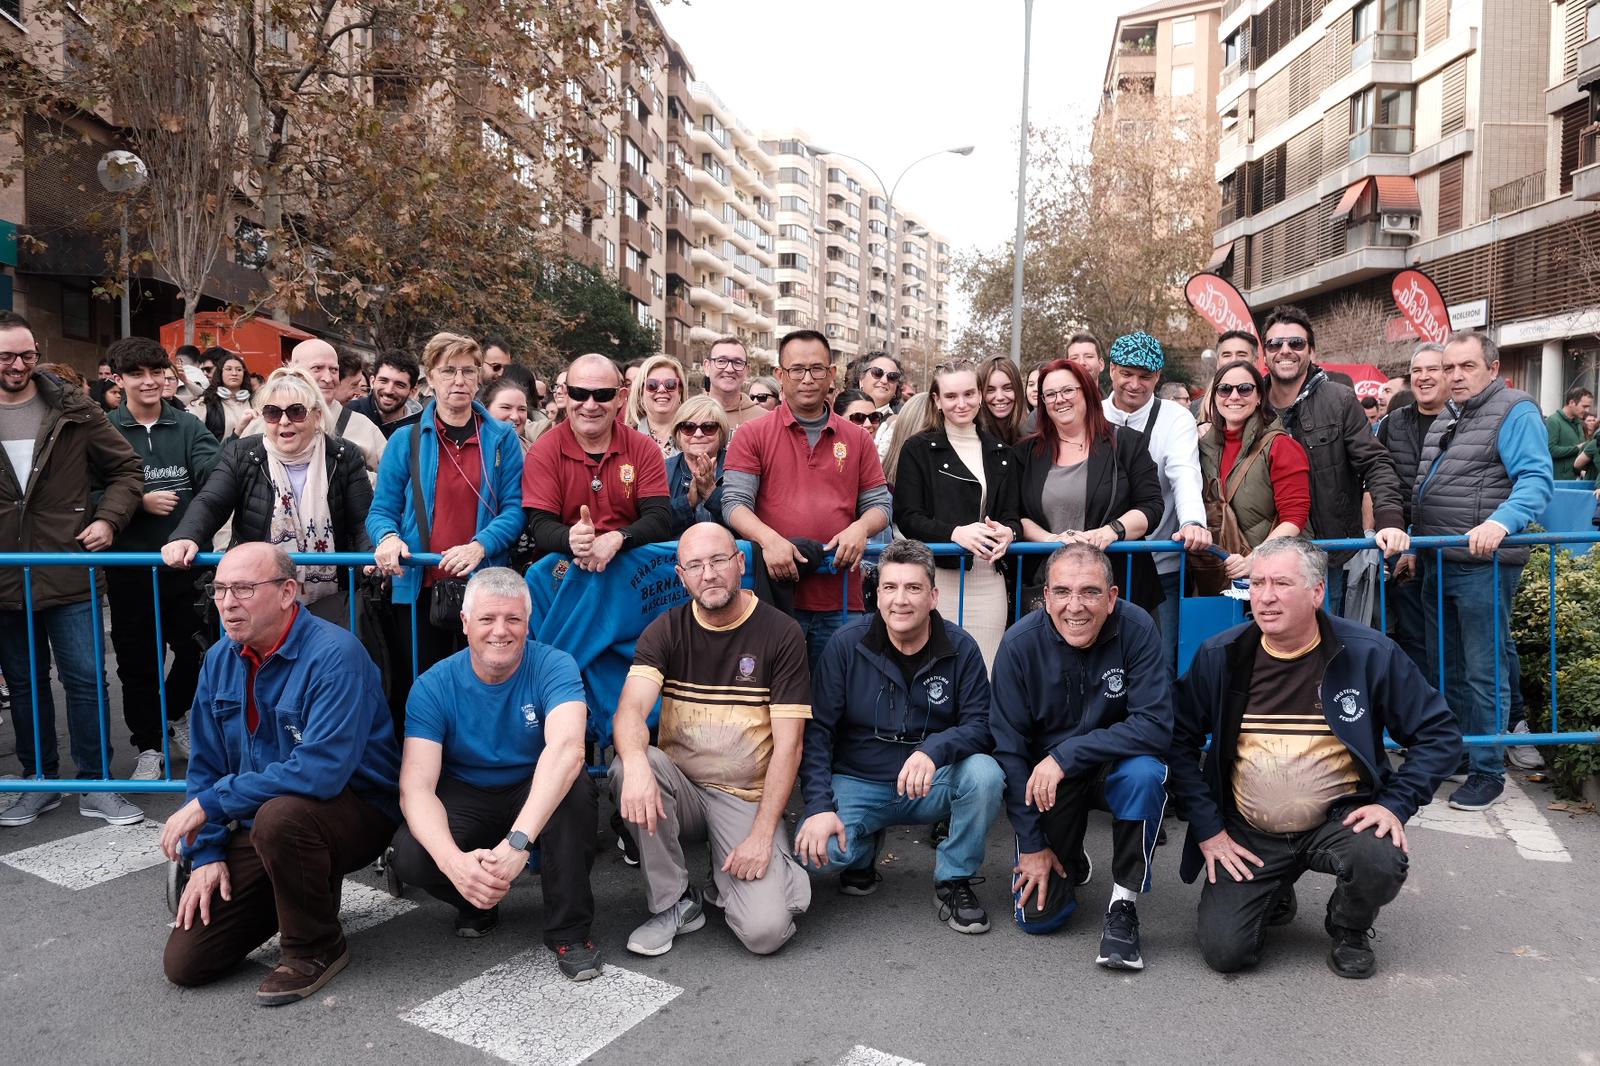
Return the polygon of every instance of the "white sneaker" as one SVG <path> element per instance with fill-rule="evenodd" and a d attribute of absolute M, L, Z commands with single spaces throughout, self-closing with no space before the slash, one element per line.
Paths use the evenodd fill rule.
<path fill-rule="evenodd" d="M 172 734 L 169 740 L 169 751 L 175 756 L 180 756 L 187 761 L 190 757 L 191 753 L 188 718 L 184 718 L 170 723 Z"/>
<path fill-rule="evenodd" d="M 148 749 L 140 752 L 137 758 L 135 769 L 131 776 L 131 780 L 162 780 L 164 766 L 162 753 L 158 750 Z"/>
<path fill-rule="evenodd" d="M 102 818 L 112 825 L 130 825 L 143 821 L 145 816 L 142 810 L 132 804 L 119 794 L 111 792 L 83 793 L 79 801 L 79 812 L 81 816 Z"/>
<path fill-rule="evenodd" d="M 1517 745 L 1505 748 L 1505 760 L 1513 768 L 1526 771 L 1543 769 L 1546 765 L 1537 748 L 1531 745 Z M 1511 731 L 1512 735 L 1522 734 L 1526 736 L 1530 731 L 1526 721 L 1520 721 Z"/>

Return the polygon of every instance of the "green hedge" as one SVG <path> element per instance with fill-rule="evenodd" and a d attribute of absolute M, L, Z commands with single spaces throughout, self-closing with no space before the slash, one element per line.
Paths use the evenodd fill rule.
<path fill-rule="evenodd" d="M 1559 726 L 1562 732 L 1600 731 L 1600 567 L 1596 567 L 1595 552 L 1581 556 L 1558 548 L 1555 586 L 1557 678 L 1559 693 Z M 1549 658 L 1550 648 L 1549 625 L 1550 616 L 1549 547 L 1533 548 L 1513 610 L 1512 629 L 1521 664 L 1521 686 L 1529 728 L 1537 732 L 1550 728 Z M 1583 779 L 1600 773 L 1600 750 L 1591 745 L 1564 745 L 1545 750 L 1546 760 L 1552 760 L 1557 795 L 1571 799 L 1580 799 Z"/>

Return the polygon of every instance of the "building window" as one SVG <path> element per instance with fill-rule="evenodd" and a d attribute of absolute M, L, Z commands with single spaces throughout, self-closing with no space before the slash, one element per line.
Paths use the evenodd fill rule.
<path fill-rule="evenodd" d="M 601 239 L 604 250 L 606 268 L 609 270 L 615 270 L 617 261 L 615 244 L 608 238 Z"/>
<path fill-rule="evenodd" d="M 1369 154 L 1410 154 L 1413 145 L 1414 91 L 1411 86 L 1372 86 L 1350 99 L 1350 124 L 1349 159 L 1353 161 Z"/>
<path fill-rule="evenodd" d="M 1358 69 L 1374 60 L 1402 60 L 1414 58 L 1417 51 L 1418 0 L 1367 0 L 1353 11 L 1351 69 Z"/>
<path fill-rule="evenodd" d="M 1195 90 L 1195 77 L 1194 66 L 1190 64 L 1172 66 L 1171 74 L 1171 96 L 1178 97 L 1192 95 Z"/>
<path fill-rule="evenodd" d="M 75 340 L 94 341 L 94 326 L 93 299 L 89 291 L 63 285 L 60 290 L 61 302 L 60 318 L 62 337 Z"/>
<path fill-rule="evenodd" d="M 1175 19 L 1172 23 L 1172 47 L 1178 47 L 1192 46 L 1195 42 L 1196 19 L 1192 16 Z"/>
<path fill-rule="evenodd" d="M 780 253 L 778 257 L 778 269 L 791 269 L 805 271 L 809 271 L 809 261 L 805 256 L 798 253 Z"/>
<path fill-rule="evenodd" d="M 617 197 L 617 190 L 609 184 L 602 182 L 605 192 L 605 212 L 607 216 L 612 216 L 616 215 L 618 202 Z"/>
<path fill-rule="evenodd" d="M 613 131 L 608 131 L 606 137 L 606 156 L 607 160 L 613 162 L 617 161 L 618 155 L 618 139 L 617 134 Z"/>

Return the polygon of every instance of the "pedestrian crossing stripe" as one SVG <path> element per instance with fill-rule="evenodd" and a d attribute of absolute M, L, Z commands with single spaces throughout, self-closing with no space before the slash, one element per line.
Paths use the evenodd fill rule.
<path fill-rule="evenodd" d="M 346 936 L 371 928 L 415 909 L 418 905 L 410 900 L 393 898 L 387 892 L 352 879 L 346 879 L 341 890 L 340 923 Z M 251 960 L 271 968 L 277 967 L 280 955 L 280 937 L 275 933 L 269 940 L 249 955 Z"/>
<path fill-rule="evenodd" d="M 855 1045 L 836 1066 L 926 1066 L 926 1064 L 894 1055 L 862 1045 Z"/>
<path fill-rule="evenodd" d="M 148 821 L 126 826 L 107 826 L 61 838 L 0 856 L 0 862 L 73 891 L 81 891 L 167 861 L 159 847 L 161 823 Z"/>

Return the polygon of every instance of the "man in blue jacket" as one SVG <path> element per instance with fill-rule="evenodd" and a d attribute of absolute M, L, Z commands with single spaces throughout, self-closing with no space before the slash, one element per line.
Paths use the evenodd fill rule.
<path fill-rule="evenodd" d="M 1323 924 L 1332 941 L 1327 965 L 1342 978 L 1370 978 L 1377 966 L 1367 940 L 1377 912 L 1399 894 L 1409 868 L 1404 823 L 1431 798 L 1461 754 L 1461 737 L 1450 709 L 1399 647 L 1379 631 L 1321 612 L 1327 571 L 1327 553 L 1299 538 L 1274 538 L 1253 551 L 1249 588 L 1253 620 L 1206 641 L 1181 684 L 1170 756 L 1173 800 L 1190 823 L 1180 873 L 1186 883 L 1205 870 L 1197 924 L 1204 961 L 1217 972 L 1230 973 L 1256 964 L 1268 925 L 1288 924 L 1296 911 L 1293 883 L 1308 869 L 1337 876 Z M 1384 752 L 1385 731 L 1408 751 L 1403 765 L 1395 770 Z M 1200 759 L 1208 734 L 1212 741 L 1202 769 Z"/>
<path fill-rule="evenodd" d="M 220 562 L 211 588 L 227 636 L 206 655 L 191 714 L 188 802 L 164 824 L 160 847 L 174 861 L 186 854 L 192 868 L 163 957 L 165 974 L 175 985 L 196 986 L 220 978 L 275 932 L 281 934 L 281 963 L 260 983 L 256 1002 L 269 1007 L 295 1002 L 313 995 L 348 964 L 350 955 L 338 918 L 341 879 L 377 859 L 399 821 L 397 790 L 399 755 L 376 666 L 353 635 L 300 609 L 295 566 L 282 547 L 254 541 L 234 548 Z"/>
<path fill-rule="evenodd" d="M 987 834 L 1001 808 L 1003 775 L 989 752 L 989 681 L 980 649 L 973 638 L 938 614 L 934 556 L 924 543 L 901 539 L 890 544 L 879 557 L 878 614 L 853 619 L 834 633 L 817 663 L 813 677 L 812 718 L 806 728 L 800 775 L 806 817 L 796 837 L 796 851 L 811 873 L 832 866 L 840 869 L 840 892 L 861 897 L 872 893 L 881 879 L 874 868 L 887 826 L 949 822 L 949 836 L 938 845 L 935 867 L 935 906 L 939 919 L 963 934 L 987 932 L 990 919 L 971 888 L 982 862 Z"/>
<path fill-rule="evenodd" d="M 1166 766 L 1161 762 L 1171 736 L 1173 713 L 1169 677 L 1160 634 L 1149 613 L 1119 597 L 1110 560 L 1097 547 L 1079 542 L 1056 549 L 1046 563 L 1045 610 L 1032 613 L 1007 632 L 996 658 L 991 716 L 996 758 L 1005 772 L 1007 809 L 1017 835 L 1013 917 L 1026 933 L 1047 933 L 1062 926 L 1076 908 L 1074 886 L 1086 883 L 1093 868 L 1083 843 L 1090 806 L 1108 807 L 1113 817 L 1113 889 L 1096 962 L 1108 968 L 1143 970 L 1135 900 L 1151 886 L 1153 856 L 1165 806 Z"/>

